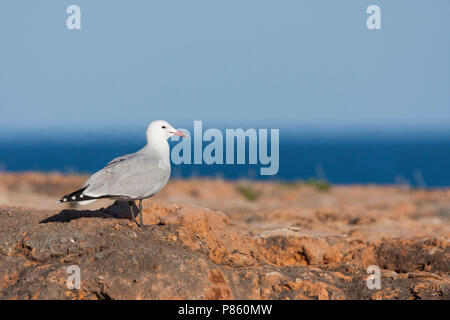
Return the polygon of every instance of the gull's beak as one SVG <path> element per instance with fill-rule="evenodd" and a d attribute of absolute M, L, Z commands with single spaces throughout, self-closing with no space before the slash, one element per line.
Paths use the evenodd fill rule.
<path fill-rule="evenodd" d="M 183 131 L 177 130 L 173 132 L 170 132 L 171 134 L 182 137 L 187 137 L 187 136 Z"/>

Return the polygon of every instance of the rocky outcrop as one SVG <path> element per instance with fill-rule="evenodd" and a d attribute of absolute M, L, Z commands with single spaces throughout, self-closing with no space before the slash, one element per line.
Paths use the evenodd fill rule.
<path fill-rule="evenodd" d="M 449 286 L 450 189 L 428 190 L 414 190 L 399 186 L 333 186 L 327 190 L 302 183 L 256 182 L 242 181 L 232 182 L 208 179 L 171 180 L 154 201 L 145 201 L 145 224 L 155 224 L 153 228 L 142 230 L 129 220 L 129 208 L 120 203 L 100 201 L 85 207 L 57 206 L 56 201 L 61 195 L 79 188 L 88 177 L 55 173 L 45 174 L 29 172 L 20 174 L 0 173 L 0 299 L 316 299 L 450 299 Z M 72 290 L 66 286 L 71 266 L 80 267 L 81 279 L 80 288 Z M 378 266 L 380 273 L 380 288 L 369 289 L 373 274 L 366 273 L 369 266 Z"/>
<path fill-rule="evenodd" d="M 190 205 L 158 201 L 147 201 L 144 218 L 146 224 L 154 224 L 152 228 L 142 229 L 129 220 L 129 208 L 118 201 L 108 208 L 90 211 L 67 209 L 59 211 L 6 207 L 0 207 L 0 298 L 5 299 L 450 299 L 448 240 L 444 237 L 381 238 L 373 240 L 356 232 L 338 233 L 332 228 L 321 231 L 294 226 L 260 231 L 243 232 L 238 220 L 232 220 L 224 213 Z M 368 274 L 365 269 L 370 265 L 380 266 L 382 287 L 373 289 L 367 287 Z M 69 266 L 79 266 L 81 279 L 80 288 L 71 290 L 67 286 Z M 353 221 L 351 217 L 334 217 L 315 212 L 310 218 Z"/>

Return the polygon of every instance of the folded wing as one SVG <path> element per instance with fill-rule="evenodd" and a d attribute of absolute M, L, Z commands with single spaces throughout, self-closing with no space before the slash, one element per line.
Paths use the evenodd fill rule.
<path fill-rule="evenodd" d="M 114 197 L 123 197 L 134 198 L 147 197 L 160 191 L 167 181 L 170 175 L 170 165 L 168 169 L 159 167 L 159 160 L 147 155 L 136 153 L 116 158 L 112 161 L 103 169 L 93 174 L 85 184 L 86 189 L 84 190 L 83 194 L 90 197 L 101 197 L 105 196 Z"/>

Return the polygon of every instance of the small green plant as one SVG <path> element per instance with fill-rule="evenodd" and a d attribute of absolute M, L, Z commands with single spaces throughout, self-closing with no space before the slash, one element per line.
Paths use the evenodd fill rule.
<path fill-rule="evenodd" d="M 250 201 L 255 201 L 259 196 L 259 195 L 251 186 L 247 185 L 237 185 L 236 188 L 237 191 L 245 198 Z"/>
<path fill-rule="evenodd" d="M 327 191 L 331 189 L 331 184 L 328 182 L 329 181 L 317 179 L 311 178 L 307 180 L 306 179 L 306 184 L 316 188 L 317 190 L 322 191 Z"/>

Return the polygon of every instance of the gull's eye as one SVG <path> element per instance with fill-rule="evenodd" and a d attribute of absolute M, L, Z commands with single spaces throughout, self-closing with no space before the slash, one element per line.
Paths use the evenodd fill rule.
<path fill-rule="evenodd" d="M 162 126 L 163 129 L 166 129 L 166 126 Z"/>

